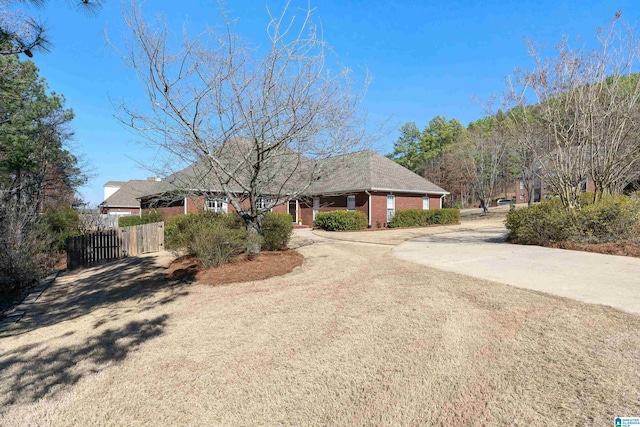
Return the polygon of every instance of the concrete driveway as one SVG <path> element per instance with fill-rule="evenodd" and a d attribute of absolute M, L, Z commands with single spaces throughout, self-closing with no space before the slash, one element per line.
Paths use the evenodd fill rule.
<path fill-rule="evenodd" d="M 514 286 L 548 293 L 589 303 L 608 305 L 629 312 L 640 313 L 640 259 L 568 250 L 510 244 L 505 242 L 506 229 L 495 229 L 458 232 L 420 237 L 400 244 L 392 250 L 393 255 L 399 258 L 438 269 L 494 281 Z"/>

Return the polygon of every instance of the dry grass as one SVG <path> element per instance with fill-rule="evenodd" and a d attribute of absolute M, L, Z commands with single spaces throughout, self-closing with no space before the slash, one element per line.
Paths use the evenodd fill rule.
<path fill-rule="evenodd" d="M 75 280 L 67 275 L 47 303 L 61 313 L 47 321 L 34 320 L 0 340 L 0 425 L 254 425 L 258 424 L 337 425 L 367 424 L 420 425 L 610 425 L 614 416 L 640 413 L 640 317 L 603 307 L 589 305 L 421 267 L 391 257 L 388 248 L 336 243 L 312 245 L 301 249 L 306 263 L 289 275 L 262 281 L 215 287 L 173 284 L 161 269 L 147 263 L 119 269 L 101 267 L 94 276 Z M 147 278 L 137 279 L 136 270 L 146 270 Z"/>
<path fill-rule="evenodd" d="M 623 256 L 627 256 L 640 258 L 640 245 L 627 241 L 622 241 L 594 244 L 587 244 L 568 241 L 562 241 L 560 242 L 549 242 L 545 246 L 557 248 L 582 251 L 605 254 Z"/>

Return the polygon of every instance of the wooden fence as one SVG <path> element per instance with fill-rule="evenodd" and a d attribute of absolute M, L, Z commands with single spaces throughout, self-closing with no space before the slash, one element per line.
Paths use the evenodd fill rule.
<path fill-rule="evenodd" d="M 119 258 L 164 250 L 164 226 L 162 222 L 134 226 L 99 232 L 68 238 L 66 242 L 67 254 L 67 269 L 72 270 L 83 267 L 87 267 Z"/>

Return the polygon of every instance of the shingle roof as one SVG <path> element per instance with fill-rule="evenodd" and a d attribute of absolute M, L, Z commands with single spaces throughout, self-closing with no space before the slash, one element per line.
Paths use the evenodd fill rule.
<path fill-rule="evenodd" d="M 445 190 L 375 151 L 366 150 L 332 158 L 324 161 L 322 166 L 327 172 L 327 176 L 320 179 L 312 189 L 313 194 L 340 193 L 352 191 L 375 190 L 384 190 L 446 194 Z"/>
<path fill-rule="evenodd" d="M 148 193 L 150 189 L 161 182 L 145 180 L 130 180 L 130 181 L 122 183 L 121 187 L 114 193 L 104 201 L 101 205 L 107 207 L 140 207 L 140 202 L 136 198 Z"/>
<path fill-rule="evenodd" d="M 119 187 L 127 183 L 124 181 L 108 181 L 108 182 L 104 184 L 104 186 Z"/>
<path fill-rule="evenodd" d="M 321 172 L 321 176 L 307 192 L 311 195 L 342 193 L 369 190 L 383 190 L 399 192 L 406 192 L 448 194 L 445 190 L 375 151 L 366 150 L 319 161 L 318 168 Z M 137 197 L 148 197 L 165 193 L 179 193 L 188 189 L 192 191 L 221 191 L 221 187 L 214 174 L 208 170 L 203 162 L 197 162 L 148 188 L 147 192 L 141 194 Z M 229 187 L 234 191 L 241 192 L 241 187 L 236 184 Z M 277 169 L 287 169 L 286 165 L 279 164 Z M 305 174 L 301 169 L 300 173 Z"/>

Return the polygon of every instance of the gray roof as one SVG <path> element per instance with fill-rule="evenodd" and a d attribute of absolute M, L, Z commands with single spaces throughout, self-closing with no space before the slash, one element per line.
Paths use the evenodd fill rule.
<path fill-rule="evenodd" d="M 310 191 L 314 194 L 342 193 L 354 191 L 388 190 L 398 192 L 410 192 L 446 194 L 445 190 L 375 151 L 366 150 L 324 160 L 322 166 L 326 173 Z"/>
<path fill-rule="evenodd" d="M 310 195 L 345 193 L 359 191 L 372 191 L 379 190 L 399 192 L 442 194 L 448 194 L 445 190 L 375 151 L 367 150 L 321 160 L 316 164 L 320 177 L 307 192 Z M 196 162 L 179 172 L 172 174 L 168 178 L 149 187 L 147 192 L 139 194 L 138 198 L 170 193 L 181 194 L 186 190 L 195 191 L 221 191 L 221 187 L 214 174 L 203 162 Z M 279 160 L 275 168 L 283 175 L 288 175 L 291 167 L 287 165 L 287 161 L 295 161 L 294 157 L 300 158 L 296 155 L 288 153 Z M 293 175 L 304 175 L 312 170 L 314 161 L 304 160 L 302 165 L 298 165 L 299 169 Z M 242 192 L 241 187 L 236 183 L 231 182 L 229 186 L 232 191 Z"/>
<path fill-rule="evenodd" d="M 121 187 L 113 194 L 100 204 L 101 206 L 110 207 L 140 207 L 140 202 L 136 199 L 148 193 L 150 189 L 161 182 L 145 180 L 130 180 L 130 181 L 122 183 Z"/>
<path fill-rule="evenodd" d="M 104 184 L 104 186 L 119 187 L 120 187 L 127 183 L 124 181 L 108 181 L 108 182 Z"/>

